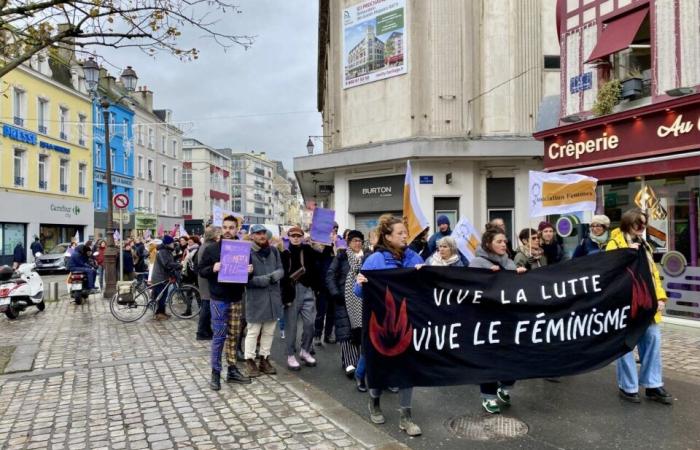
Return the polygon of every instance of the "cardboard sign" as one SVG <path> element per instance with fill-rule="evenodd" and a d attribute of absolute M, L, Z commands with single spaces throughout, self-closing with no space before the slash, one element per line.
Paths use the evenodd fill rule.
<path fill-rule="evenodd" d="M 218 282 L 223 283 L 248 283 L 248 266 L 250 262 L 250 253 L 252 243 L 248 241 L 232 240 L 223 239 L 222 243 L 220 260 L 221 264 L 221 268 L 218 274 Z"/>

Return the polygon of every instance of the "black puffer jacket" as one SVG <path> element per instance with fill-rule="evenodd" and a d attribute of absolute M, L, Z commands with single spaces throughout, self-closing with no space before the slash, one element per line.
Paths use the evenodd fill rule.
<path fill-rule="evenodd" d="M 344 304 L 345 281 L 350 270 L 350 266 L 348 260 L 346 251 L 341 251 L 338 255 L 334 257 L 325 275 L 325 285 L 332 297 L 336 300 L 336 304 Z"/>
<path fill-rule="evenodd" d="M 218 283 L 218 272 L 214 272 L 213 268 L 216 263 L 220 261 L 221 250 L 222 242 L 220 241 L 207 246 L 202 255 L 198 255 L 198 274 L 209 282 L 210 299 L 213 300 L 235 303 L 242 301 L 245 290 L 245 284 L 235 283 Z"/>

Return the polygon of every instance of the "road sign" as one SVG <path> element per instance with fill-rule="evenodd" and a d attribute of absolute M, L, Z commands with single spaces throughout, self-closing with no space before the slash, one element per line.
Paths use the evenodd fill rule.
<path fill-rule="evenodd" d="M 114 219 L 122 224 L 129 223 L 130 219 L 130 214 L 127 209 L 118 208 L 114 213 Z"/>
<path fill-rule="evenodd" d="M 129 197 L 125 194 L 116 194 L 113 198 L 113 203 L 116 208 L 123 209 L 128 207 L 129 203 Z"/>

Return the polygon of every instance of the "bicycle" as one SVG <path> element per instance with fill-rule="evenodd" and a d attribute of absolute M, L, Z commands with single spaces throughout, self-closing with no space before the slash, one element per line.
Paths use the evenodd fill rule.
<path fill-rule="evenodd" d="M 130 292 L 118 292 L 110 299 L 110 311 L 117 320 L 124 322 L 134 322 L 143 317 L 149 308 L 155 313 L 159 302 L 165 294 L 165 300 L 171 311 L 177 317 L 183 319 L 190 319 L 199 315 L 201 306 L 201 296 L 196 286 L 181 283 L 178 277 L 170 277 L 169 279 L 155 284 L 148 285 L 138 279 L 131 282 Z M 156 298 L 151 295 L 153 288 L 165 284 L 164 288 Z"/>

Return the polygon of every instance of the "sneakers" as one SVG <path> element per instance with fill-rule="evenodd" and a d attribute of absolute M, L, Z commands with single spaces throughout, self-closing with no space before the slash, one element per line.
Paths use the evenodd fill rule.
<path fill-rule="evenodd" d="M 253 378 L 257 377 L 261 375 L 261 373 L 256 364 L 254 359 L 246 359 L 245 362 L 245 369 L 248 377 Z"/>
<path fill-rule="evenodd" d="M 309 367 L 315 367 L 317 363 L 317 362 L 313 356 L 304 350 L 300 350 L 300 358 L 305 365 Z"/>
<path fill-rule="evenodd" d="M 273 365 L 269 362 L 269 357 L 261 357 L 259 365 L 259 369 L 261 373 L 268 375 L 273 375 L 277 373 L 277 372 Z"/>
<path fill-rule="evenodd" d="M 623 399 L 632 403 L 640 403 L 641 401 L 639 396 L 637 392 L 631 393 L 629 393 L 621 389 L 619 389 L 619 396 Z"/>
<path fill-rule="evenodd" d="M 511 397 L 509 393 L 505 388 L 499 387 L 497 391 L 497 397 L 504 405 L 509 406 L 511 403 Z"/>
<path fill-rule="evenodd" d="M 324 339 L 324 343 L 329 344 L 336 344 L 336 338 L 332 335 L 330 336 L 326 336 Z"/>
<path fill-rule="evenodd" d="M 368 391 L 364 378 L 360 379 L 360 378 L 355 377 L 356 385 L 357 390 L 363 393 Z"/>
<path fill-rule="evenodd" d="M 395 394 L 398 393 L 400 388 L 398 387 L 389 387 L 386 389 L 390 392 Z"/>
<path fill-rule="evenodd" d="M 299 363 L 294 355 L 290 356 L 288 356 L 287 362 L 287 366 L 288 370 L 293 371 L 297 371 L 301 370 L 301 367 Z"/>
<path fill-rule="evenodd" d="M 228 383 L 249 384 L 251 383 L 251 379 L 240 372 L 236 366 L 228 366 L 228 369 L 226 381 Z"/>
<path fill-rule="evenodd" d="M 280 337 L 281 339 L 285 339 L 285 331 L 286 330 L 282 329 L 280 331 Z"/>
<path fill-rule="evenodd" d="M 215 391 L 219 391 L 221 389 L 220 378 L 220 371 L 214 370 L 212 370 L 211 377 L 211 379 L 209 383 L 210 388 Z"/>
<path fill-rule="evenodd" d="M 321 346 L 323 345 L 323 341 L 322 341 L 321 337 L 314 337 L 313 340 L 313 344 L 316 346 Z"/>
<path fill-rule="evenodd" d="M 410 408 L 400 408 L 400 418 L 399 429 L 405 432 L 410 436 L 418 436 L 422 434 L 422 432 L 419 426 L 413 422 Z"/>
<path fill-rule="evenodd" d="M 500 405 L 499 405 L 497 400 L 495 399 L 483 399 L 482 402 L 482 406 L 487 413 L 492 414 L 499 414 L 501 411 Z"/>
<path fill-rule="evenodd" d="M 196 340 L 199 341 L 211 341 L 213 336 L 209 335 L 202 336 L 200 335 L 196 335 Z"/>
<path fill-rule="evenodd" d="M 355 366 L 351 365 L 348 365 L 345 369 L 345 373 L 348 378 L 352 378 L 354 375 L 356 369 Z"/>
<path fill-rule="evenodd" d="M 371 422 L 375 424 L 381 424 L 385 423 L 385 418 L 381 410 L 380 405 L 380 398 L 374 398 L 370 397 L 369 399 L 368 406 L 370 417 Z"/>
<path fill-rule="evenodd" d="M 666 391 L 662 386 L 657 388 L 647 388 L 645 391 L 645 395 L 647 399 L 653 400 L 659 402 L 663 404 L 671 405 L 673 402 L 673 398 L 671 394 Z"/>

